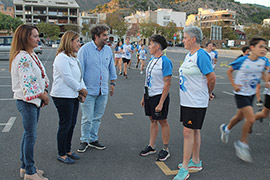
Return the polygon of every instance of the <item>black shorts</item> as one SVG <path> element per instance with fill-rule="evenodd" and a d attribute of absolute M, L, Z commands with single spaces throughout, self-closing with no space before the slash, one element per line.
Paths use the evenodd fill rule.
<path fill-rule="evenodd" d="M 240 109 L 247 106 L 252 106 L 254 97 L 256 95 L 246 96 L 235 94 L 235 98 L 236 104 L 238 109 Z"/>
<path fill-rule="evenodd" d="M 180 106 L 180 122 L 183 122 L 183 124 L 186 128 L 195 129 L 201 129 L 203 124 L 207 108 L 196 108 L 190 107 Z"/>
<path fill-rule="evenodd" d="M 144 94 L 144 103 L 145 115 L 148 116 L 152 116 L 152 119 L 155 120 L 163 120 L 167 119 L 168 112 L 169 108 L 169 101 L 170 103 L 169 93 L 165 100 L 163 106 L 162 111 L 159 113 L 155 113 L 155 109 L 156 107 L 159 103 L 161 97 L 161 93 L 160 95 L 152 96 L 154 97 L 149 97 L 149 99 L 146 99 Z"/>
<path fill-rule="evenodd" d="M 267 109 L 270 109 L 270 96 L 266 94 L 265 95 L 265 99 L 264 102 L 265 100 L 264 105 Z"/>
<path fill-rule="evenodd" d="M 130 60 L 131 59 L 122 58 L 123 63 L 125 63 L 129 64 Z"/>

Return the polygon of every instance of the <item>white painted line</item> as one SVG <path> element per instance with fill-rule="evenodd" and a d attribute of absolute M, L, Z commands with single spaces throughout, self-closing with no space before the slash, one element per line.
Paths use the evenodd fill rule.
<path fill-rule="evenodd" d="M 11 85 L 0 85 L 0 87 L 11 87 Z"/>
<path fill-rule="evenodd" d="M 234 94 L 226 91 L 222 91 L 223 93 L 234 96 Z"/>
<path fill-rule="evenodd" d="M 173 78 L 177 78 L 178 80 L 179 76 L 172 75 Z"/>
<path fill-rule="evenodd" d="M 9 132 L 13 125 L 16 119 L 16 117 L 10 117 L 10 118 L 6 124 L 3 130 L 1 131 L 4 132 Z"/>
<path fill-rule="evenodd" d="M 15 100 L 17 99 L 9 98 L 3 98 L 1 99 L 0 97 L 0 101 L 10 101 Z"/>

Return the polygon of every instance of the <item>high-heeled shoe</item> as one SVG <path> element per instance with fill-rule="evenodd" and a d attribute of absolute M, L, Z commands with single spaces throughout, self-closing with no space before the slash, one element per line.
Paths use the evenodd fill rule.
<path fill-rule="evenodd" d="M 23 178 L 25 174 L 25 169 L 20 168 L 20 177 Z M 43 176 L 44 172 L 43 170 L 36 169 L 37 173 L 39 176 Z"/>

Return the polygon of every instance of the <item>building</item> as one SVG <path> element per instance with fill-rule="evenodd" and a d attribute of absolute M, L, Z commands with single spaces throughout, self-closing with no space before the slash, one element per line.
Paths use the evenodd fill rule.
<path fill-rule="evenodd" d="M 65 25 L 74 25 L 79 27 L 80 23 L 79 22 L 79 6 L 75 0 L 13 0 L 14 7 L 15 13 L 15 17 L 18 17 L 22 19 L 24 23 L 34 25 L 43 22 L 59 25 L 61 27 Z"/>
<path fill-rule="evenodd" d="M 264 19 L 263 22 L 264 27 L 266 25 L 270 25 L 270 19 Z"/>
<path fill-rule="evenodd" d="M 149 10 L 144 12 L 145 11 L 136 11 L 136 13 L 129 16 L 125 17 L 126 22 L 130 23 L 131 24 L 135 23 L 152 22 L 159 24 L 159 25 L 164 27 L 168 25 L 170 21 L 171 22 L 174 22 L 176 25 L 176 27 L 183 27 L 185 26 L 186 16 L 186 12 L 180 12 L 174 11 L 171 9 L 165 9 L 161 8 L 154 11 Z"/>
<path fill-rule="evenodd" d="M 228 10 L 221 10 L 215 11 L 212 9 L 210 9 L 198 8 L 198 14 L 193 14 L 189 15 L 186 22 L 186 26 L 198 25 L 198 26 L 206 28 L 211 28 L 211 25 L 216 25 L 229 26 L 233 28 L 235 27 L 235 23 L 236 13 L 237 12 L 226 9 Z"/>
<path fill-rule="evenodd" d="M 9 7 L 5 8 L 5 6 L 0 0 L 0 12 L 6 15 L 8 15 L 12 17 L 14 17 L 14 8 L 13 7 Z"/>

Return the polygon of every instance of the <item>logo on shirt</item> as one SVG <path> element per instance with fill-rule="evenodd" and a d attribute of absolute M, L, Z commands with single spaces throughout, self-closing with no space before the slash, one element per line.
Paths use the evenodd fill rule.
<path fill-rule="evenodd" d="M 259 79 L 257 79 L 256 75 L 252 75 L 250 79 L 249 84 L 252 89 L 255 89 L 259 81 Z"/>
<path fill-rule="evenodd" d="M 182 69 L 180 72 L 180 79 L 179 77 L 180 81 L 179 82 L 180 86 L 180 90 L 182 90 L 184 92 L 188 91 L 187 90 L 185 86 L 185 83 L 186 79 L 182 74 Z"/>
<path fill-rule="evenodd" d="M 190 119 L 187 123 L 187 124 L 192 125 L 192 121 Z"/>

